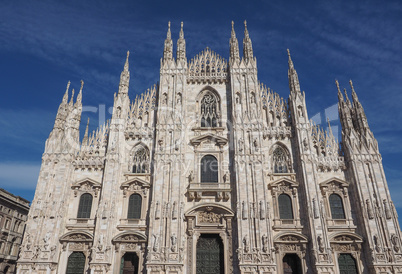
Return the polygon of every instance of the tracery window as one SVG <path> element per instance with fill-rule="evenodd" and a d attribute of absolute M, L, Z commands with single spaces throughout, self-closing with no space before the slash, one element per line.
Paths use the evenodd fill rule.
<path fill-rule="evenodd" d="M 218 105 L 216 96 L 210 92 L 207 92 L 203 97 L 201 101 L 201 127 L 217 127 L 218 125 Z"/>
<path fill-rule="evenodd" d="M 284 149 L 280 147 L 278 147 L 274 150 L 273 155 L 273 163 L 274 173 L 287 173 L 289 169 L 288 167 L 288 163 L 286 153 Z"/>
<path fill-rule="evenodd" d="M 329 197 L 329 201 L 331 212 L 332 219 L 346 219 L 343 204 L 342 199 L 339 195 L 335 194 L 331 194 Z"/>
<path fill-rule="evenodd" d="M 210 155 L 205 155 L 201 160 L 201 183 L 212 183 L 210 182 L 217 183 L 218 181 L 218 162 L 216 158 L 214 156 Z"/>
<path fill-rule="evenodd" d="M 77 218 L 87 218 L 89 219 L 91 215 L 92 202 L 93 198 L 91 194 L 87 193 L 86 193 L 82 195 L 81 194 L 78 211 Z"/>
<path fill-rule="evenodd" d="M 141 217 L 141 213 L 142 197 L 138 194 L 132 194 L 129 198 L 129 203 L 128 208 L 127 219 L 140 219 Z"/>
<path fill-rule="evenodd" d="M 293 219 L 293 211 L 291 198 L 286 194 L 282 194 L 278 196 L 279 211 L 280 219 L 286 220 L 290 220 Z"/>
<path fill-rule="evenodd" d="M 136 151 L 134 155 L 133 162 L 133 173 L 149 173 L 149 154 L 146 148 L 140 146 Z"/>

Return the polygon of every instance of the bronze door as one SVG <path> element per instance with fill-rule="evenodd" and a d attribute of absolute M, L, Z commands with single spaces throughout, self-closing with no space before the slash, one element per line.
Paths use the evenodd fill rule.
<path fill-rule="evenodd" d="M 224 253 L 222 240 L 220 239 L 219 235 L 213 234 L 202 234 L 198 240 L 197 244 L 196 259 L 196 274 L 215 274 L 224 273 Z"/>
<path fill-rule="evenodd" d="M 299 257 L 295 254 L 286 254 L 283 259 L 283 268 L 284 274 L 302 274 L 301 262 L 300 261 Z"/>
<path fill-rule="evenodd" d="M 356 274 L 358 273 L 355 259 L 349 254 L 340 254 L 339 258 L 338 259 L 339 270 L 340 274 Z"/>
<path fill-rule="evenodd" d="M 81 252 L 73 252 L 69 257 L 68 259 L 67 266 L 66 274 L 82 274 L 84 273 L 85 263 L 85 259 L 86 261 L 85 255 Z"/>
<path fill-rule="evenodd" d="M 120 274 L 138 274 L 139 260 L 137 255 L 135 254 L 137 253 L 126 253 L 122 258 L 121 263 Z"/>

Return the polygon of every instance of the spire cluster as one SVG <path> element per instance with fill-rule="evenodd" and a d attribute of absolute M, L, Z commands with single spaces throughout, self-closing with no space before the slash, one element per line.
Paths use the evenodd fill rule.
<path fill-rule="evenodd" d="M 166 63 L 170 61 L 173 61 L 173 43 L 171 37 L 171 24 L 169 20 L 168 25 L 167 38 L 165 39 L 164 48 L 163 58 L 163 62 Z M 179 34 L 179 38 L 177 41 L 177 50 L 176 55 L 178 63 L 179 62 L 186 61 L 186 45 L 184 37 L 183 24 L 183 22 L 181 22 L 181 26 Z"/>

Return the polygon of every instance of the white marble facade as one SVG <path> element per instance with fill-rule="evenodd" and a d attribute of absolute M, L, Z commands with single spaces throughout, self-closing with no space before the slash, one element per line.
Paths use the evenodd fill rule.
<path fill-rule="evenodd" d="M 230 41 L 229 62 L 207 47 L 188 62 L 182 24 L 175 57 L 169 28 L 161 61 L 159 85 L 155 85 L 132 101 L 128 96 L 129 78 L 128 54 L 120 80 L 119 91 L 114 97 L 113 114 L 111 120 L 91 134 L 86 130 L 83 141 L 78 139 L 82 105 L 82 85 L 75 103 L 68 86 L 57 114 L 54 127 L 47 140 L 36 191 L 27 223 L 27 231 L 18 262 L 18 273 L 149 273 L 198 273 L 201 258 L 202 242 L 214 241 L 219 244 L 219 269 L 208 273 L 282 273 L 293 266 L 293 273 L 338 273 L 346 265 L 355 269 L 356 273 L 402 273 L 401 235 L 396 212 L 391 200 L 376 140 L 369 128 L 364 112 L 351 83 L 352 101 L 338 89 L 339 110 L 342 127 L 342 148 L 334 137 L 330 128 L 326 131 L 309 121 L 304 92 L 300 88 L 298 77 L 288 52 L 290 98 L 284 99 L 259 82 L 250 37 L 245 24 L 242 58 L 233 26 Z"/>

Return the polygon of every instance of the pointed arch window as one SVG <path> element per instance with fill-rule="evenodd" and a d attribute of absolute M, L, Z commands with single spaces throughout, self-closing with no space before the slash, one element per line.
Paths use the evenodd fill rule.
<path fill-rule="evenodd" d="M 127 219 L 139 219 L 141 218 L 141 214 L 142 198 L 139 194 L 133 194 L 129 197 L 129 201 L 128 210 Z"/>
<path fill-rule="evenodd" d="M 207 92 L 203 97 L 201 101 L 201 127 L 217 127 L 218 125 L 218 101 L 215 95 L 211 92 Z"/>
<path fill-rule="evenodd" d="M 280 219 L 287 220 L 292 220 L 293 218 L 293 211 L 291 198 L 286 194 L 282 194 L 278 196 L 279 212 Z"/>
<path fill-rule="evenodd" d="M 273 165 L 274 173 L 287 173 L 289 172 L 288 161 L 285 150 L 281 147 L 278 147 L 274 150 L 273 155 Z"/>
<path fill-rule="evenodd" d="M 86 193 L 82 195 L 81 194 L 79 205 L 77 217 L 78 219 L 81 218 L 87 218 L 89 219 L 91 215 L 92 202 L 93 198 L 91 194 L 87 193 Z"/>
<path fill-rule="evenodd" d="M 217 160 L 214 156 L 210 155 L 205 155 L 201 160 L 201 183 L 217 183 L 218 181 L 218 162 Z"/>
<path fill-rule="evenodd" d="M 149 154 L 147 149 L 142 146 L 140 146 L 136 151 L 133 158 L 133 168 L 132 172 L 135 173 L 149 173 Z"/>
<path fill-rule="evenodd" d="M 329 201 L 331 212 L 332 219 L 346 219 L 344 210 L 342 198 L 337 194 L 331 194 L 329 197 Z"/>

